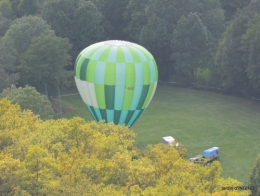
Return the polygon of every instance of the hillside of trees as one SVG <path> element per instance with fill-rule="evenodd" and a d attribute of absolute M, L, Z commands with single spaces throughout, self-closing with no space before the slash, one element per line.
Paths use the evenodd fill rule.
<path fill-rule="evenodd" d="M 91 44 L 101 41 L 112 39 L 132 41 L 144 46 L 154 55 L 159 69 L 159 79 L 163 81 L 172 81 L 177 82 L 182 86 L 188 86 L 192 83 L 224 89 L 236 95 L 247 97 L 252 96 L 259 96 L 260 90 L 260 63 L 259 59 L 260 27 L 260 0 L 232 0 L 228 1 L 220 0 L 120 0 L 0 0 L 0 91 L 12 84 L 20 86 L 29 85 L 34 87 L 43 93 L 45 84 L 48 84 L 50 92 L 57 92 L 57 86 L 67 87 L 73 84 L 72 72 L 75 60 L 80 51 Z"/>
<path fill-rule="evenodd" d="M 234 187 L 243 185 L 233 178 L 220 178 L 221 167 L 218 161 L 206 166 L 191 163 L 183 158 L 186 150 L 180 143 L 178 149 L 169 145 L 161 144 L 153 145 L 142 151 L 134 146 L 135 135 L 133 131 L 124 126 L 118 126 L 111 124 L 91 122 L 87 123 L 81 118 L 50 120 L 43 121 L 29 110 L 21 110 L 18 104 L 12 105 L 10 101 L 6 99 L 0 99 L 0 195 L 28 196 L 33 195 L 89 195 L 93 196 L 114 195 L 148 195 L 201 195 L 224 196 L 249 195 L 249 190 L 237 191 L 223 190 L 223 187 Z"/>

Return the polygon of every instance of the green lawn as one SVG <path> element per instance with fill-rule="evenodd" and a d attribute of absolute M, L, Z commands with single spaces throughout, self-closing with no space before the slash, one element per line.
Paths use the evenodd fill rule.
<path fill-rule="evenodd" d="M 203 153 L 203 150 L 215 146 L 220 147 L 221 153 L 221 163 L 223 170 L 222 177 L 232 177 L 244 182 L 247 186 L 248 175 L 251 171 L 260 148 L 260 103 L 251 103 L 251 100 L 244 99 L 203 91 L 159 85 L 153 99 L 146 111 L 140 118 L 132 128 L 137 133 L 136 144 L 138 147 L 143 148 L 148 144 L 154 144 L 162 142 L 162 136 L 172 136 L 182 143 L 187 149 L 187 159 L 192 156 Z M 62 97 L 63 105 L 66 112 L 63 116 L 69 118 L 76 116 L 84 117 L 88 122 L 92 119 L 79 95 Z"/>

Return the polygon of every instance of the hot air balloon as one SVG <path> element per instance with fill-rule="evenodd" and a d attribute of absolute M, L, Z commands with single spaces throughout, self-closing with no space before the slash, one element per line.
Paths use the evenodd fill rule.
<path fill-rule="evenodd" d="M 75 65 L 75 81 L 79 92 L 88 109 L 93 117 L 98 122 L 104 119 L 106 123 L 113 122 L 116 124 L 124 125 L 131 127 L 146 109 L 154 95 L 158 79 L 158 72 L 156 63 L 152 55 L 143 47 L 137 44 L 125 41 L 113 40 L 109 40 L 91 45 L 83 50 L 77 57 Z"/>

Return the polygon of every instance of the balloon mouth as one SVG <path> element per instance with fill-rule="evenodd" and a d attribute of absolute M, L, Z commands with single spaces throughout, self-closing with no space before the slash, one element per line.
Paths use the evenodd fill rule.
<path fill-rule="evenodd" d="M 112 46 L 128 46 L 132 45 L 132 43 L 127 41 L 117 40 L 108 40 L 110 41 L 105 41 L 104 44 Z"/>

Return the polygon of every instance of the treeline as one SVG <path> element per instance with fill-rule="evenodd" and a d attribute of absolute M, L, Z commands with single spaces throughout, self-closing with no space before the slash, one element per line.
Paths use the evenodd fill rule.
<path fill-rule="evenodd" d="M 52 91 L 57 90 L 57 85 L 70 86 L 73 82 L 72 72 L 75 60 L 79 52 L 87 46 L 96 42 L 111 39 L 118 39 L 132 41 L 142 45 L 148 49 L 154 56 L 158 65 L 160 80 L 178 82 L 184 86 L 194 83 L 222 88 L 238 95 L 245 96 L 258 95 L 260 91 L 260 62 L 259 58 L 260 30 L 260 0 L 184 0 L 69 0 L 0 0 L 0 34 L 1 38 L 0 51 L 0 90 L 13 84 L 34 86 L 42 92 L 46 82 Z"/>
<path fill-rule="evenodd" d="M 223 190 L 223 187 L 231 187 L 242 186 L 242 183 L 234 179 L 220 177 L 222 169 L 218 161 L 206 166 L 191 163 L 183 158 L 186 150 L 180 142 L 178 149 L 162 143 L 152 146 L 148 146 L 146 150 L 140 150 L 134 146 L 135 133 L 124 126 L 118 126 L 111 124 L 91 122 L 87 123 L 81 118 L 50 120 L 43 121 L 29 110 L 21 110 L 19 105 L 12 105 L 8 99 L 0 99 L 0 195 L 5 196 L 9 195 L 18 196 L 43 195 L 84 195 L 88 196 L 119 195 L 139 196 L 160 195 L 170 196 L 174 195 L 233 196 L 243 196 L 250 195 L 250 190 L 237 191 Z M 258 183 L 258 168 L 256 168 L 251 180 L 255 195 L 259 194 Z"/>

